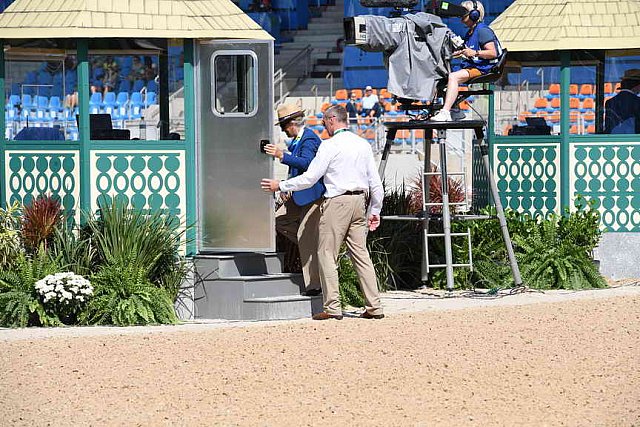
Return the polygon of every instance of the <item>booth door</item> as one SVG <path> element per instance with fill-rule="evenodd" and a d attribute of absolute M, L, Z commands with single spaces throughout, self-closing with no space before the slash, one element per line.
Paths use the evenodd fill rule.
<path fill-rule="evenodd" d="M 260 187 L 260 179 L 273 175 L 273 159 L 260 151 L 260 141 L 271 141 L 273 128 L 273 47 L 271 41 L 208 41 L 199 43 L 197 53 L 199 122 L 198 127 L 199 155 L 198 161 L 199 247 L 201 252 L 258 251 L 273 251 L 275 246 L 273 195 L 263 192 Z"/>

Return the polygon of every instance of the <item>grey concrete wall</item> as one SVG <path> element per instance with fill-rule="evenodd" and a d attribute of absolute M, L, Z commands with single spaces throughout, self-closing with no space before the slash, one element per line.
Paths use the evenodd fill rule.
<path fill-rule="evenodd" d="M 605 277 L 616 280 L 627 278 L 640 278 L 640 233 L 626 232 L 612 232 L 608 233 L 604 233 L 601 241 L 599 245 L 594 251 L 594 258 L 600 261 L 600 273 Z"/>

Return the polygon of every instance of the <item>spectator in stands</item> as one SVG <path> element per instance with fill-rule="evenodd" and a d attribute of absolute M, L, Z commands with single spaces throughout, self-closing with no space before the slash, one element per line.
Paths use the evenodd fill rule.
<path fill-rule="evenodd" d="M 378 95 L 374 94 L 371 86 L 366 86 L 365 90 L 365 94 L 362 99 L 362 115 L 370 117 L 378 117 L 381 115 L 382 109 L 379 102 Z"/>
<path fill-rule="evenodd" d="M 352 125 L 357 122 L 357 118 L 361 112 L 357 103 L 357 95 L 354 90 L 350 94 L 350 98 L 346 105 L 346 109 L 348 114 L 349 123 Z"/>
<path fill-rule="evenodd" d="M 610 134 L 640 134 L 640 99 L 637 95 L 640 91 L 640 69 L 629 69 L 625 73 L 621 81 L 619 93 L 610 99 L 605 104 L 605 133 Z"/>
<path fill-rule="evenodd" d="M 105 94 L 110 91 L 114 91 L 115 88 L 118 81 L 119 73 L 119 68 L 117 63 L 112 56 L 107 56 L 102 66 L 105 73 L 103 80 L 104 92 Z"/>
<path fill-rule="evenodd" d="M 135 55 L 133 58 L 131 69 L 129 74 L 128 79 L 132 82 L 136 80 L 144 79 L 145 75 L 145 67 L 139 56 Z"/>
<path fill-rule="evenodd" d="M 319 267 L 318 262 L 318 232 L 320 213 L 320 206 L 325 189 L 321 180 L 304 190 L 291 192 L 281 192 L 279 205 L 276 211 L 276 230 L 294 243 L 298 244 L 307 296 L 319 295 L 321 291 Z M 279 159 L 281 163 L 289 166 L 289 179 L 304 173 L 315 156 L 321 143 L 320 138 L 310 129 L 304 127 L 304 111 L 294 104 L 282 104 L 277 109 L 278 123 L 287 136 L 294 139 L 290 146 L 288 153 L 278 146 L 271 144 L 265 145 L 265 153 Z"/>
<path fill-rule="evenodd" d="M 473 78 L 488 73 L 497 62 L 502 52 L 499 42 L 495 34 L 487 25 L 482 22 L 485 14 L 484 7 L 480 1 L 463 1 L 460 5 L 468 10 L 468 13 L 461 18 L 462 23 L 470 28 L 464 37 L 465 48 L 459 51 L 454 52 L 453 56 L 462 56 L 462 68 L 449 74 L 445 99 L 443 107 L 431 120 L 438 121 L 452 121 L 451 110 L 458 94 L 458 86 Z"/>

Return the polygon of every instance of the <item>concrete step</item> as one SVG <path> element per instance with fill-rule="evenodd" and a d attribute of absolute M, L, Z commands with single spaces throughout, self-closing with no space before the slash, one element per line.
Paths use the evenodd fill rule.
<path fill-rule="evenodd" d="M 194 260 L 194 265 L 198 276 L 203 280 L 210 280 L 227 277 L 248 276 L 282 273 L 282 269 L 283 255 L 278 253 L 270 253 L 256 252 L 254 253 L 243 253 L 198 255 Z"/>
<path fill-rule="evenodd" d="M 316 63 L 313 68 L 313 72 L 324 73 L 323 76 L 327 76 L 325 75 L 330 72 L 335 76 L 333 77 L 337 77 L 340 75 L 341 71 L 341 67 L 338 65 L 320 65 Z"/>
<path fill-rule="evenodd" d="M 257 320 L 278 320 L 308 318 L 314 314 L 323 310 L 322 303 L 322 299 L 319 295 L 318 297 L 296 297 L 264 298 L 260 298 L 245 300 L 244 304 L 245 314 L 250 315 Z"/>
<path fill-rule="evenodd" d="M 341 59 L 339 58 L 320 58 L 314 62 L 318 66 L 329 66 L 338 67 L 338 69 L 341 65 Z"/>
<path fill-rule="evenodd" d="M 242 286 L 244 290 L 243 299 L 252 298 L 277 297 L 284 296 L 299 296 L 304 289 L 302 274 L 282 273 L 278 274 L 271 274 L 248 276 L 225 277 L 215 280 L 220 284 L 234 284 L 238 286 Z"/>
<path fill-rule="evenodd" d="M 335 46 L 337 38 L 341 36 L 338 34 L 328 34 L 324 33 L 316 34 L 308 34 L 307 33 L 296 36 L 294 40 L 291 44 L 301 43 L 305 43 L 310 44 L 313 46 L 318 44 L 323 43 L 328 47 Z"/>
<path fill-rule="evenodd" d="M 330 72 L 332 73 L 334 78 L 341 78 L 341 71 L 336 71 L 330 70 L 332 71 L 313 71 L 310 73 L 310 77 L 313 78 L 326 78 L 327 74 Z"/>

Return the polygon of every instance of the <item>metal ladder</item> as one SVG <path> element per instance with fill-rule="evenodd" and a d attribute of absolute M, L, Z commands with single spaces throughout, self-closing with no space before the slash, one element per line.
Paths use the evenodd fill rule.
<path fill-rule="evenodd" d="M 479 145 L 492 196 L 494 202 L 509 260 L 514 281 L 516 287 L 522 286 L 522 281 L 506 222 L 497 187 L 490 167 L 488 146 L 484 138 L 484 129 L 486 122 L 479 120 L 467 120 L 452 122 L 433 122 L 429 120 L 415 120 L 406 122 L 393 122 L 385 123 L 387 130 L 386 141 L 379 168 L 379 175 L 383 178 L 390 150 L 398 130 L 405 129 L 423 129 L 425 134 L 424 145 L 425 158 L 422 183 L 423 195 L 423 213 L 419 216 L 403 215 L 383 216 L 384 220 L 398 220 L 421 221 L 423 226 L 423 243 L 422 280 L 427 281 L 430 268 L 445 268 L 446 274 L 447 290 L 452 291 L 454 287 L 453 267 L 464 267 L 473 268 L 472 262 L 471 237 L 469 229 L 464 233 L 451 233 L 451 220 L 466 220 L 487 219 L 491 217 L 478 215 L 452 215 L 449 199 L 449 188 L 448 177 L 452 175 L 447 173 L 446 154 L 447 149 L 446 144 L 447 130 L 454 129 L 472 129 L 475 133 L 475 140 Z M 429 245 L 429 239 L 434 237 L 443 238 L 445 249 L 445 264 L 430 264 L 428 251 Z M 469 258 L 467 263 L 454 263 L 452 249 L 452 237 L 464 237 L 468 239 Z M 442 194 L 442 203 L 433 203 L 429 201 L 429 191 L 430 179 L 438 174 L 441 178 Z M 429 227 L 435 216 L 430 212 L 432 206 L 442 206 L 442 233 L 429 233 Z M 430 145 L 435 141 L 438 145 L 440 154 L 440 171 L 431 173 L 431 149 Z M 432 134 L 435 129 L 438 137 L 433 140 L 427 136 Z"/>

